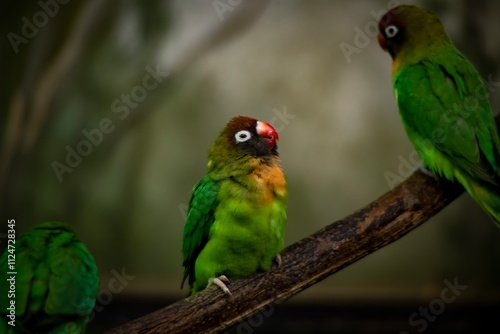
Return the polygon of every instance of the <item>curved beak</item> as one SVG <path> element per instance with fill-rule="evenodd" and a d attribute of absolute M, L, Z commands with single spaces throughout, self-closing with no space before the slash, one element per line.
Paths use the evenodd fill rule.
<path fill-rule="evenodd" d="M 279 138 L 278 134 L 274 128 L 274 127 L 269 124 L 265 122 L 259 121 L 257 121 L 257 125 L 256 128 L 257 134 L 261 136 L 268 144 L 269 150 L 273 149 L 276 144 L 279 140 Z"/>

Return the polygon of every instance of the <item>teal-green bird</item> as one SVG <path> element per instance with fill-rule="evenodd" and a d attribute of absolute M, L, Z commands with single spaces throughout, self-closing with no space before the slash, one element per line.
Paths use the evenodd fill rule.
<path fill-rule="evenodd" d="M 469 194 L 500 227 L 500 143 L 497 130 L 489 102 L 489 95 L 481 78 L 474 67 L 454 45 L 441 22 L 433 13 L 415 6 L 403 5 L 394 8 L 386 13 L 379 22 L 379 45 L 391 55 L 393 60 L 392 73 L 394 92 L 405 129 L 408 136 L 426 167 L 433 173 L 451 180 L 460 182 Z"/>
<path fill-rule="evenodd" d="M 14 248 L 7 248 L 0 259 L 0 287 L 1 291 L 0 306 L 1 317 L 0 324 L 0 332 L 9 334 L 32 333 L 71 334 L 84 333 L 86 328 L 88 319 L 93 309 L 98 291 L 98 274 L 96 264 L 92 256 L 84 244 L 79 241 L 69 227 L 65 224 L 57 222 L 44 222 L 32 228 L 15 241 Z M 15 282 L 15 293 L 6 298 L 13 288 L 8 280 L 14 277 Z M 15 323 L 9 308 L 13 299 L 15 303 Z M 8 267 L 12 259 L 15 259 L 14 267 Z M 14 271 L 18 274 L 9 274 Z"/>
<path fill-rule="evenodd" d="M 207 174 L 195 186 L 191 197 L 183 235 L 182 243 L 184 274 L 182 284 L 188 279 L 191 295 L 215 283 L 226 293 L 231 294 L 226 285 L 228 278 L 244 278 L 258 271 L 266 271 L 272 264 L 274 259 L 280 264 L 281 259 L 279 255 L 284 246 L 284 236 L 287 213 L 287 183 L 281 167 L 277 149 L 278 134 L 271 125 L 246 116 L 239 116 L 232 119 L 221 132 L 210 149 Z"/>

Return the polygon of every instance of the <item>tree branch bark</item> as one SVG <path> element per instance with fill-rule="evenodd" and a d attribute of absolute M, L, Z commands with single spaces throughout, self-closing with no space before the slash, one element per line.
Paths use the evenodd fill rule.
<path fill-rule="evenodd" d="M 429 219 L 460 195 L 463 191 L 462 187 L 444 180 L 438 181 L 418 171 L 402 183 L 365 207 L 346 217 L 287 247 L 282 254 L 282 265 L 278 268 L 275 264 L 266 272 L 257 274 L 249 278 L 230 282 L 229 287 L 233 296 L 227 296 L 218 288 L 214 286 L 190 297 L 111 330 L 110 333 L 218 333 L 259 312 L 266 314 L 275 304 L 285 300 L 379 249 L 397 240 Z"/>

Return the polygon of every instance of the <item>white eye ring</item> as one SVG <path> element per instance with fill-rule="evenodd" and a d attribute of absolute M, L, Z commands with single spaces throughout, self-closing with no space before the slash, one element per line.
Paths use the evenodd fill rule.
<path fill-rule="evenodd" d="M 250 139 L 252 136 L 250 132 L 246 130 L 241 130 L 235 134 L 235 138 L 238 143 L 244 142 Z"/>
<path fill-rule="evenodd" d="M 391 38 L 395 36 L 396 36 L 399 31 L 399 29 L 394 25 L 390 25 L 385 28 L 385 33 L 387 37 L 387 38 Z"/>

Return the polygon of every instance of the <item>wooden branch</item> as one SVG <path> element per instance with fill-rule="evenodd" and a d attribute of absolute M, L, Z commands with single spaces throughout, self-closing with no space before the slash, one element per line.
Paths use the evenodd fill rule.
<path fill-rule="evenodd" d="M 266 316 L 276 303 L 287 299 L 369 254 L 397 240 L 433 216 L 456 198 L 463 192 L 463 188 L 443 180 L 438 181 L 418 171 L 398 186 L 362 209 L 330 225 L 286 248 L 282 254 L 282 264 L 280 268 L 275 265 L 267 272 L 257 274 L 247 279 L 229 282 L 229 287 L 233 296 L 225 296 L 221 290 L 214 286 L 197 294 L 114 329 L 109 333 L 219 333 L 258 312 Z"/>

